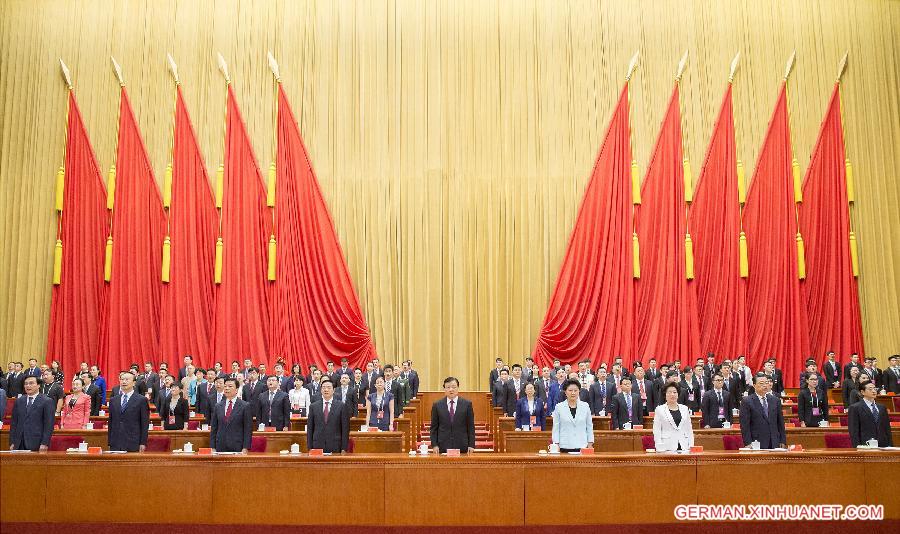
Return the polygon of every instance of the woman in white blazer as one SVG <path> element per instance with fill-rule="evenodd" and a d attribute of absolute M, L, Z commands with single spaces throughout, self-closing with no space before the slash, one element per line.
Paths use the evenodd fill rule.
<path fill-rule="evenodd" d="M 656 451 L 664 451 L 689 450 L 694 443 L 694 438 L 689 410 L 687 406 L 678 403 L 678 386 L 674 383 L 669 383 L 664 386 L 662 393 L 665 399 L 665 403 L 656 407 L 653 423 L 653 432 Z"/>
<path fill-rule="evenodd" d="M 552 442 L 559 445 L 561 452 L 576 452 L 583 448 L 592 448 L 594 439 L 592 417 L 589 404 L 579 399 L 581 387 L 579 381 L 570 379 L 563 384 L 566 400 L 557 404 L 552 414 L 553 421 Z"/>

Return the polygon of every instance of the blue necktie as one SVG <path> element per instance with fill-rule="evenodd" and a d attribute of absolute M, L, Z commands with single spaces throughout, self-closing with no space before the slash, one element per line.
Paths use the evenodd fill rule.
<path fill-rule="evenodd" d="M 871 410 L 876 423 L 878 422 L 879 418 L 879 411 L 876 404 L 873 403 L 871 406 Z"/>
<path fill-rule="evenodd" d="M 632 417 L 632 400 L 630 395 L 626 395 L 626 401 L 629 419 Z"/>

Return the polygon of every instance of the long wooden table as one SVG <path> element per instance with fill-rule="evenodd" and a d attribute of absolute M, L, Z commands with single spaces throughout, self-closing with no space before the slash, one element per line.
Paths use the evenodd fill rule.
<path fill-rule="evenodd" d="M 401 453 L 404 449 L 406 436 L 400 432 L 351 432 L 350 437 L 353 441 L 354 451 L 364 453 Z M 253 436 L 266 437 L 266 452 L 277 453 L 283 450 L 289 450 L 293 443 L 298 443 L 302 451 L 307 452 L 307 437 L 305 431 L 290 431 L 286 432 L 254 432 Z M 166 437 L 170 439 L 169 450 L 182 449 L 185 442 L 191 442 L 195 451 L 202 447 L 209 447 L 210 432 L 201 430 L 191 431 L 150 431 L 149 437 Z M 98 446 L 108 450 L 108 441 L 107 430 L 56 430 L 53 435 L 66 436 L 80 436 L 91 446 Z M 9 446 L 9 430 L 5 428 L 0 431 L 0 450 L 7 450 Z"/>
<path fill-rule="evenodd" d="M 691 455 L 603 454 L 588 456 L 517 454 L 411 457 L 404 454 L 317 457 L 258 454 L 235 456 L 181 456 L 169 454 L 69 455 L 62 453 L 0 454 L 0 522 L 67 522 L 97 521 L 97 505 L 101 505 L 103 522 L 167 522 L 184 524 L 213 523 L 392 525 L 539 525 L 625 523 L 675 523 L 673 511 L 678 504 L 883 504 L 886 519 L 900 519 L 900 451 L 813 450 L 797 453 L 737 453 L 713 452 Z M 172 479 L 159 473 L 176 473 L 179 479 L 193 482 L 183 487 L 185 506 L 171 506 Z M 321 513 L 325 510 L 359 510 L 359 495 L 366 495 L 366 513 Z M 640 503 L 639 513 L 625 513 L 615 503 Z M 633 481 L 617 485 L 612 498 L 608 486 L 593 485 L 603 481 Z M 353 481 L 354 492 L 332 491 Z M 825 472 L 834 483 L 821 483 Z M 273 491 L 273 482 L 285 491 Z"/>
<path fill-rule="evenodd" d="M 594 430 L 594 447 L 597 452 L 643 452 L 642 436 L 653 435 L 652 427 L 639 430 Z M 551 439 L 551 431 L 534 432 L 504 431 L 503 438 L 506 453 L 535 453 L 539 450 L 545 450 Z M 817 428 L 786 428 L 787 444 L 800 444 L 806 449 L 821 449 L 825 447 L 825 434 L 848 434 L 848 427 Z M 703 446 L 705 450 L 714 451 L 724 450 L 723 435 L 740 435 L 740 429 L 702 429 L 694 431 L 695 445 Z M 895 444 L 900 444 L 900 428 L 892 426 L 892 435 Z"/>

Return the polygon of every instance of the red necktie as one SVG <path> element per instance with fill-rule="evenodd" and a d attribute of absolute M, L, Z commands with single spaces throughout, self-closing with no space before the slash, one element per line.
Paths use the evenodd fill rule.
<path fill-rule="evenodd" d="M 227 422 L 230 418 L 232 411 L 232 405 L 233 401 L 229 400 L 226 407 L 225 414 L 225 419 Z"/>
<path fill-rule="evenodd" d="M 323 418 L 324 416 L 324 421 L 327 425 L 329 414 L 329 412 L 330 402 L 326 402 L 324 407 Z"/>
<path fill-rule="evenodd" d="M 643 401 L 644 399 L 645 401 L 646 397 L 644 386 L 644 382 L 642 380 L 640 383 L 640 395 Z"/>
<path fill-rule="evenodd" d="M 454 418 L 455 412 L 454 406 L 454 402 L 455 402 L 452 398 L 450 401 L 450 407 L 449 411 L 451 422 Z"/>

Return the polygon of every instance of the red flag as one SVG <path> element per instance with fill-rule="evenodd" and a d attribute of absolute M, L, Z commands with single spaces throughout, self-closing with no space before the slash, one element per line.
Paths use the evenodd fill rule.
<path fill-rule="evenodd" d="M 846 359 L 853 353 L 864 354 L 857 286 L 857 279 L 853 276 L 849 240 L 850 228 L 845 159 L 840 103 L 840 86 L 836 83 L 803 184 L 804 201 L 802 205 L 800 222 L 806 246 L 807 276 L 804 286 L 809 322 L 809 337 L 813 353 L 821 365 L 828 350 L 834 350 L 839 359 Z"/>
<path fill-rule="evenodd" d="M 792 171 L 792 157 L 786 99 L 786 85 L 783 83 L 776 105 L 758 160 L 748 195 L 744 217 L 749 249 L 748 314 L 749 353 L 748 358 L 751 369 L 761 369 L 763 360 L 772 357 L 776 358 L 776 366 L 782 369 L 786 387 L 796 387 L 805 357 L 809 356 L 808 332 L 805 303 L 802 298 L 798 273 L 798 258 L 795 237 L 798 230 L 795 207 Z"/>
<path fill-rule="evenodd" d="M 249 358 L 256 362 L 268 363 L 270 318 L 269 305 L 270 286 L 266 279 L 267 267 L 267 245 L 272 226 L 272 216 L 266 206 L 266 190 L 231 86 L 228 85 L 227 103 L 225 166 L 222 208 L 223 263 L 222 280 L 216 295 L 213 335 L 213 357 L 217 361 L 227 362 Z"/>
<path fill-rule="evenodd" d="M 180 367 L 183 355 L 192 355 L 196 366 L 204 367 L 213 365 L 210 350 L 215 292 L 213 278 L 215 247 L 217 235 L 218 217 L 208 176 L 181 90 L 178 85 L 176 108 L 173 159 L 172 197 L 169 212 L 169 233 L 171 240 L 171 262 L 170 281 L 163 286 L 160 333 L 160 347 L 162 360 Z"/>
<path fill-rule="evenodd" d="M 82 361 L 99 365 L 100 328 L 102 308 L 106 291 L 103 275 L 104 260 L 103 255 L 109 224 L 106 206 L 106 191 L 94 151 L 91 145 L 73 92 L 69 90 L 67 137 L 66 144 L 64 201 L 58 236 L 63 246 L 61 277 L 60 284 L 52 287 L 47 347 L 47 361 L 57 360 L 68 374 L 76 371 Z"/>
<path fill-rule="evenodd" d="M 632 207 L 630 165 L 632 159 L 629 132 L 628 87 L 625 83 L 592 172 L 559 275 L 534 351 L 536 363 L 547 366 L 556 357 L 564 364 L 590 357 L 594 368 L 602 361 L 610 361 L 618 354 L 629 360 L 633 355 L 633 318 L 634 312 L 632 246 Z"/>
<path fill-rule="evenodd" d="M 330 213 L 322 195 L 298 127 L 283 88 L 279 85 L 278 120 L 276 237 L 278 249 L 277 274 L 273 299 L 273 354 L 284 357 L 288 363 L 300 363 L 304 369 L 311 363 L 323 369 L 326 361 L 337 361 L 346 356 L 350 368 L 361 367 L 377 355 L 354 289 Z"/>
<path fill-rule="evenodd" d="M 699 356 L 712 351 L 720 360 L 724 358 L 732 359 L 747 353 L 746 281 L 740 277 L 739 266 L 740 259 L 739 238 L 741 229 L 732 99 L 732 86 L 729 84 L 723 100 L 697 184 L 689 218 L 695 257 L 695 281 L 697 294 L 700 335 Z"/>
<path fill-rule="evenodd" d="M 121 90 L 119 131 L 116 170 L 116 183 L 111 232 L 114 241 L 111 278 L 108 289 L 108 297 L 101 333 L 101 359 L 110 379 L 117 383 L 117 373 L 132 364 L 147 361 L 157 362 L 159 358 L 159 317 L 161 286 L 160 276 L 162 247 L 165 229 L 165 220 L 160 193 L 126 91 L 123 86 Z"/>
<path fill-rule="evenodd" d="M 635 340 L 637 348 L 636 357 L 642 361 L 657 356 L 688 361 L 697 356 L 699 345 L 696 293 L 694 286 L 686 277 L 685 246 L 686 226 L 686 212 L 679 89 L 676 83 L 642 187 L 642 203 L 637 209 L 637 232 L 641 245 L 641 278 L 635 281 Z"/>

